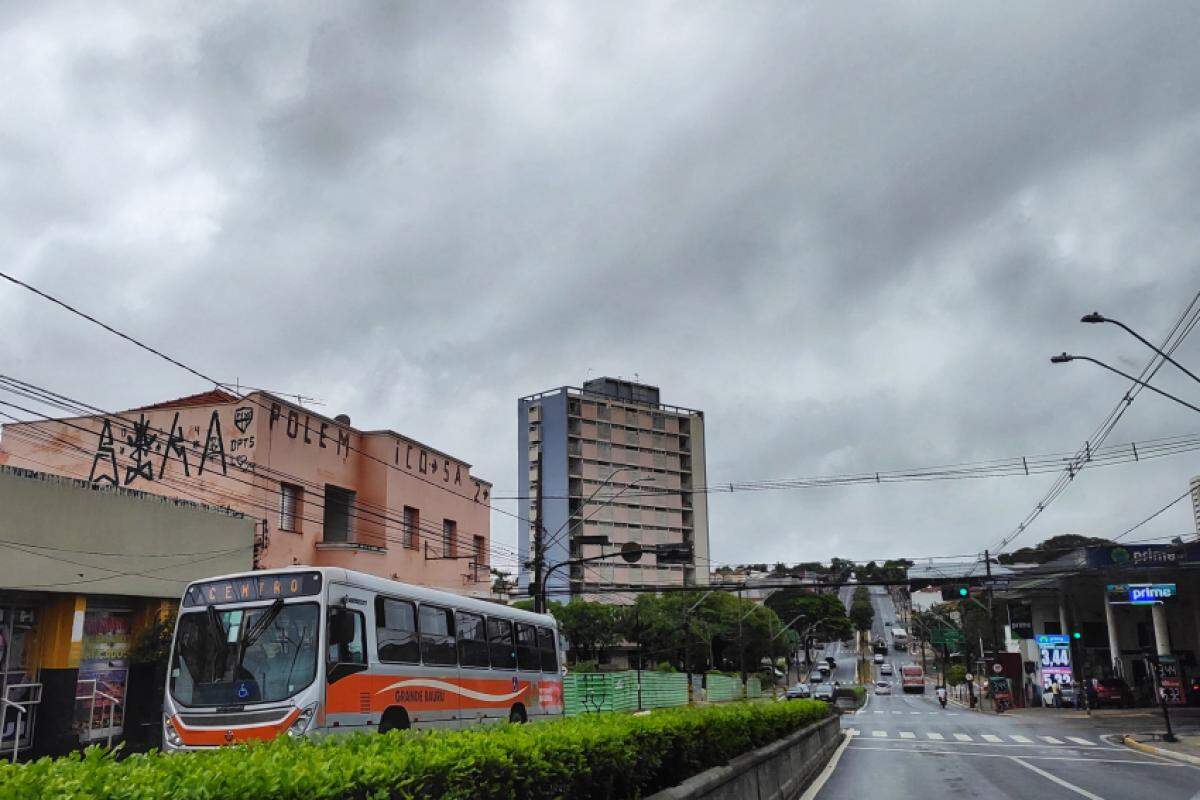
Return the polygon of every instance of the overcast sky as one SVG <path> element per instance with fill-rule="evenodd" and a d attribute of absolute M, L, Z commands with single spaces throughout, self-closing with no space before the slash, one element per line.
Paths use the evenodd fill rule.
<path fill-rule="evenodd" d="M 503 495 L 516 489 L 516 398 L 607 373 L 660 385 L 664 401 L 706 411 L 710 481 L 815 476 L 1074 450 L 1125 391 L 1122 381 L 1086 363 L 1051 367 L 1046 357 L 1062 349 L 1091 354 L 1136 372 L 1149 353 L 1117 328 L 1079 325 L 1079 315 L 1096 308 L 1159 339 L 1200 286 L 1200 14 L 1196 3 L 728 3 L 434 3 L 0 4 L 0 265 L 220 378 L 320 397 L 326 414 L 349 413 L 358 427 L 391 427 L 465 459 Z M 731 562 L 960 554 L 991 546 L 1020 522 L 1052 480 L 1040 477 L 711 496 L 713 559 Z M 106 407 L 129 407 L 206 389 L 206 385 L 14 287 L 0 284 L 0 363 L 5 371 Z M 1030 544 L 1060 532 L 1113 536 L 1183 491 L 1200 462 L 1193 453 L 1083 474 L 1017 544 Z M 1115 443 L 1200 430 L 1197 414 L 1144 393 L 1109 440 Z M 1194 527 L 1185 501 L 1129 538 L 1180 533 Z M 1199 401 L 1200 386 L 1164 371 L 1161 386 Z M 496 542 L 515 543 L 515 521 L 493 513 Z M 1177 355 L 1200 369 L 1200 332 Z"/>

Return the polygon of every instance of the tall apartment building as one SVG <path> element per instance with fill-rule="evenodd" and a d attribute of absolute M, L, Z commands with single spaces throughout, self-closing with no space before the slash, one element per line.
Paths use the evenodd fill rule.
<path fill-rule="evenodd" d="M 525 517 L 530 520 L 519 535 L 520 587 L 527 588 L 531 578 L 530 562 L 539 513 L 537 497 L 541 487 L 541 518 L 546 535 L 544 564 L 548 567 L 575 557 L 587 557 L 618 550 L 625 542 L 639 545 L 686 544 L 692 548 L 693 561 L 683 564 L 661 564 L 649 553 L 632 565 L 620 559 L 554 569 L 546 583 L 552 599 L 623 587 L 699 585 L 708 584 L 709 539 L 706 494 L 693 489 L 706 486 L 704 420 L 702 411 L 661 404 L 658 387 L 606 377 L 585 382 L 582 388 L 562 387 L 521 398 L 518 402 L 518 484 Z M 608 538 L 609 545 L 584 544 L 582 540 L 602 536 Z M 605 594 L 617 601 L 630 596 Z"/>

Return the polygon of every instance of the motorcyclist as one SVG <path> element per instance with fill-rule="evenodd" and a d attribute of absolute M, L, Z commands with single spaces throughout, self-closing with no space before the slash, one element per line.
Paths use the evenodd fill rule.
<path fill-rule="evenodd" d="M 947 706 L 947 693 L 945 685 L 939 685 L 936 690 L 937 697 L 940 704 L 943 709 Z"/>

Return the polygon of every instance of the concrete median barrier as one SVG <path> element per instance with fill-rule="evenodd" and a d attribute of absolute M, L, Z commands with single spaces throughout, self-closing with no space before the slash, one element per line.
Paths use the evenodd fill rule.
<path fill-rule="evenodd" d="M 759 749 L 735 758 L 726 764 L 709 769 L 680 784 L 650 796 L 649 800 L 743 800 L 750 797 L 759 800 L 793 800 L 800 797 L 834 752 L 843 738 L 838 717 L 832 716 Z"/>

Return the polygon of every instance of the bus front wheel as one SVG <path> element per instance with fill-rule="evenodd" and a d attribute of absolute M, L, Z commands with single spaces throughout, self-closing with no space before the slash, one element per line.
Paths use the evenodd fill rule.
<path fill-rule="evenodd" d="M 526 710 L 522 704 L 515 704 L 510 711 L 509 722 L 513 724 L 524 724 L 527 720 Z"/>
<path fill-rule="evenodd" d="M 386 733 L 392 730 L 405 730 L 410 728 L 410 721 L 407 713 L 404 708 L 396 707 L 392 707 L 387 710 L 380 721 L 379 730 L 380 733 Z"/>

